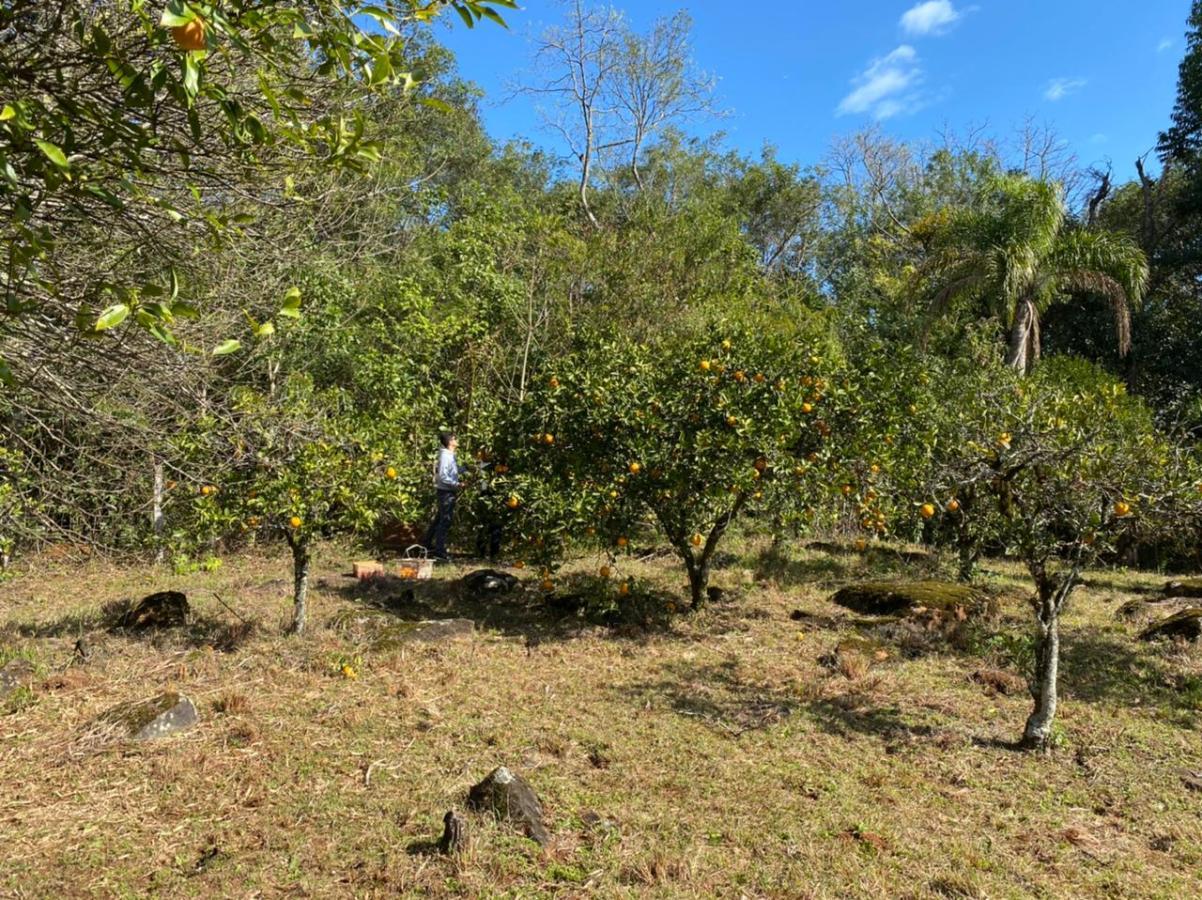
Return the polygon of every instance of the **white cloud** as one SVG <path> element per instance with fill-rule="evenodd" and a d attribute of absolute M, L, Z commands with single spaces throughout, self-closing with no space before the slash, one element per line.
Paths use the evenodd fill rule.
<path fill-rule="evenodd" d="M 919 103 L 919 98 L 910 90 L 922 82 L 922 73 L 915 50 L 911 46 L 903 44 L 884 57 L 873 60 L 865 70 L 852 81 L 854 88 L 840 103 L 836 111 L 838 115 L 870 113 L 877 119 L 883 119 L 915 109 Z"/>
<path fill-rule="evenodd" d="M 1164 38 L 1157 44 L 1157 52 L 1160 53 L 1168 50 L 1172 48 L 1174 43 L 1171 38 Z"/>
<path fill-rule="evenodd" d="M 1083 88 L 1087 83 L 1086 79 L 1074 78 L 1057 78 L 1050 81 L 1045 89 L 1044 94 L 1045 99 L 1055 102 Z"/>
<path fill-rule="evenodd" d="M 945 33 L 962 16 L 962 12 L 956 10 L 950 0 L 927 0 L 918 3 L 903 14 L 900 20 L 900 26 L 907 34 L 915 36 L 938 35 Z"/>
<path fill-rule="evenodd" d="M 1104 133 L 1094 133 L 1089 139 L 1090 143 L 1095 144 L 1103 144 L 1109 142 L 1109 136 Z"/>

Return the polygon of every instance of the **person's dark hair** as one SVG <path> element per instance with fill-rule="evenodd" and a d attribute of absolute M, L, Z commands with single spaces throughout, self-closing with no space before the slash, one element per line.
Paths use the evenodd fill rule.
<path fill-rule="evenodd" d="M 441 431 L 439 434 L 440 445 L 445 448 L 449 447 L 450 441 L 456 437 L 455 433 L 451 431 Z"/>

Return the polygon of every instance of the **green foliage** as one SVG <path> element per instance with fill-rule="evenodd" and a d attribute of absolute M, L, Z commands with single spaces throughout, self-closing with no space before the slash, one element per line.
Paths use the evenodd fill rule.
<path fill-rule="evenodd" d="M 330 100 L 342 84 L 377 92 L 408 90 L 414 83 L 404 33 L 412 21 L 429 22 L 442 8 L 454 8 L 469 25 L 483 17 L 502 22 L 494 7 L 514 8 L 513 0 L 388 0 L 351 9 L 330 0 L 236 0 L 219 4 L 173 0 L 163 6 L 128 0 L 97 4 L 75 0 L 50 7 L 34 0 L 17 0 L 0 8 L 0 31 L 16 43 L 0 64 L 6 95 L 0 116 L 0 207 L 5 213 L 4 303 L 8 315 L 44 314 L 61 303 L 55 286 L 68 268 L 79 281 L 71 290 L 74 304 L 65 314 L 82 334 L 92 336 L 129 322 L 172 344 L 178 318 L 189 315 L 178 270 L 192 267 L 191 251 L 241 234 L 256 216 L 228 201 L 228 186 L 275 179 L 271 170 L 282 156 L 295 153 L 337 168 L 361 168 L 381 159 L 381 145 L 367 136 L 367 117 Z M 118 263 L 76 265 L 80 249 L 105 257 L 105 246 L 137 245 Z"/>

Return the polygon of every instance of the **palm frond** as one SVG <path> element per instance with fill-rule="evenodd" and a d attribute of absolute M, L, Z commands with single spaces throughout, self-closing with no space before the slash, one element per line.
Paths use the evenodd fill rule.
<path fill-rule="evenodd" d="M 1059 291 L 1083 291 L 1103 296 L 1108 300 L 1113 317 L 1119 354 L 1124 357 L 1131 348 L 1131 310 L 1141 305 L 1148 278 L 1148 264 L 1145 256 L 1138 246 L 1127 236 L 1109 232 L 1075 229 L 1062 234 L 1049 260 L 1047 275 Z"/>

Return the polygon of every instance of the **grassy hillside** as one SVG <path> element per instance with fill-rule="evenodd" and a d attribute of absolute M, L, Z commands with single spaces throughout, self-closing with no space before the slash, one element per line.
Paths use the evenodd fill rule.
<path fill-rule="evenodd" d="M 747 541 L 714 577 L 729 595 L 701 614 L 651 628 L 606 629 L 549 613 L 532 572 L 520 593 L 486 601 L 463 596 L 455 581 L 470 567 L 443 568 L 395 613 L 376 613 L 348 576 L 351 551 L 326 545 L 318 559 L 311 632 L 299 639 L 279 635 L 290 609 L 284 556 L 231 559 L 217 572 L 175 576 L 151 569 L 36 561 L 0 588 L 0 654 L 28 656 L 38 668 L 32 695 L 14 695 L 0 721 L 0 782 L 4 789 L 0 894 L 16 896 L 435 896 L 1180 897 L 1202 894 L 1202 794 L 1185 787 L 1179 770 L 1202 770 L 1202 648 L 1144 644 L 1115 612 L 1121 603 L 1164 582 L 1154 574 L 1096 572 L 1073 602 L 1065 633 L 1061 742 L 1049 759 L 1012 750 L 1031 702 L 1023 690 L 1007 695 L 970 677 L 983 667 L 1013 671 L 1024 655 L 1025 584 L 1007 563 L 987 567 L 1001 612 L 995 621 L 962 623 L 953 642 L 906 627 L 883 635 L 867 619 L 829 603 L 832 591 L 848 582 L 903 573 L 899 558 L 791 550 L 776 556 Z M 546 850 L 484 817 L 468 813 L 469 847 L 455 859 L 429 851 L 447 809 L 463 809 L 467 788 L 501 763 L 528 778 L 542 799 L 553 839 Z M 179 689 L 196 700 L 202 722 L 183 735 L 140 744 L 109 740 L 89 725 L 114 703 Z M 168 587 L 188 592 L 194 624 L 150 637 L 108 633 L 98 626 L 104 604 Z M 469 638 L 416 644 L 396 639 L 399 620 L 464 616 L 478 625 Z M 678 568 L 654 559 L 623 567 L 675 591 L 684 587 Z M 91 633 L 89 662 L 70 664 L 80 633 Z M 867 636 L 862 651 L 829 657 L 840 640 Z"/>

